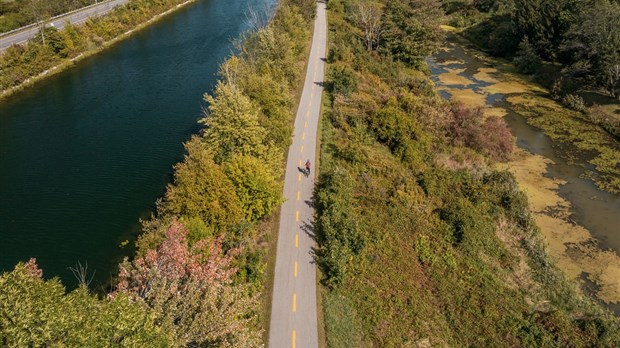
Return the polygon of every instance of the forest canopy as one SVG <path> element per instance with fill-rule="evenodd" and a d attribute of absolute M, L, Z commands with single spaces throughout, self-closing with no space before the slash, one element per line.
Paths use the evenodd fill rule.
<path fill-rule="evenodd" d="M 465 28 L 464 35 L 477 44 L 487 49 L 496 56 L 505 57 L 526 56 L 530 59 L 540 59 L 561 65 L 560 75 L 554 79 L 556 90 L 562 94 L 570 94 L 581 88 L 586 87 L 599 89 L 613 97 L 618 97 L 620 88 L 620 0 L 559 0 L 555 1 L 535 0 L 443 0 L 443 7 L 452 18 L 451 25 Z M 528 65 L 523 72 L 533 72 Z"/>

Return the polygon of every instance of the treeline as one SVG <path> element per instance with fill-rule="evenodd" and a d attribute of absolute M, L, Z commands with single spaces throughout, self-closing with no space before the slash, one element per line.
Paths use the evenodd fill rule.
<path fill-rule="evenodd" d="M 493 170 L 493 163 L 510 158 L 514 141 L 503 120 L 497 117 L 487 117 L 479 110 L 445 102 L 436 92 L 425 71 L 424 57 L 438 48 L 440 35 L 437 28 L 444 18 L 435 1 L 421 0 L 330 0 L 328 4 L 330 24 L 330 43 L 327 85 L 329 92 L 322 121 L 321 171 L 316 196 L 317 263 L 322 273 L 324 318 L 328 347 L 362 347 L 495 346 L 526 347 L 534 346 L 611 347 L 620 345 L 619 321 L 582 295 L 550 261 L 528 207 L 527 199 L 509 172 Z"/>
<path fill-rule="evenodd" d="M 168 186 L 165 196 L 158 202 L 156 214 L 143 223 L 143 233 L 137 243 L 137 256 L 121 264 L 112 292 L 103 299 L 89 292 L 86 284 L 67 294 L 58 279 L 44 281 L 34 261 L 18 264 L 14 271 L 0 276 L 0 346 L 109 346 L 188 347 L 262 347 L 261 294 L 265 281 L 267 239 L 272 232 L 266 219 L 282 202 L 283 154 L 290 142 L 297 89 L 305 63 L 315 6 L 312 0 L 285 0 L 280 3 L 272 19 L 268 13 L 254 13 L 253 30 L 241 40 L 236 54 L 221 65 L 219 81 L 212 94 L 205 94 L 206 110 L 201 122 L 206 128 L 185 144 L 187 152 L 183 161 L 175 166 L 174 181 Z"/>
<path fill-rule="evenodd" d="M 105 42 L 115 39 L 124 33 L 151 19 L 155 16 L 185 1 L 186 0 L 132 0 L 127 5 L 116 8 L 104 16 L 89 19 L 82 25 L 78 26 L 67 24 L 62 31 L 52 27 L 47 27 L 27 43 L 23 45 L 13 45 L 0 54 L 0 93 L 19 85 L 28 79 L 36 76 L 53 67 L 65 64 L 71 64 L 70 60 L 81 54 L 99 50 Z"/>
<path fill-rule="evenodd" d="M 6 32 L 31 24 L 46 20 L 49 18 L 59 15 L 84 7 L 95 4 L 98 0 L 6 0 L 0 2 L 0 33 Z"/>
<path fill-rule="evenodd" d="M 452 24 L 467 28 L 463 34 L 476 43 L 486 48 L 496 56 L 513 58 L 518 69 L 523 73 L 536 74 L 540 81 L 549 83 L 556 98 L 560 98 L 585 88 L 600 89 L 616 99 L 620 90 L 620 2 L 616 0 L 560 0 L 556 1 L 532 0 L 443 0 L 443 6 L 452 17 Z M 562 70 L 557 74 L 552 74 L 541 66 L 542 60 L 560 64 Z"/>

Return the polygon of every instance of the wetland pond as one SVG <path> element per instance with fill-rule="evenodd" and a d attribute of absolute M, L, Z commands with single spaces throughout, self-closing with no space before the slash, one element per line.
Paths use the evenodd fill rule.
<path fill-rule="evenodd" d="M 616 314 L 620 316 L 620 196 L 598 189 L 591 177 L 597 174 L 597 169 L 582 151 L 576 151 L 572 145 L 556 141 L 540 129 L 528 123 L 527 117 L 522 111 L 522 106 L 533 102 L 547 103 L 557 110 L 563 111 L 561 107 L 546 97 L 547 91 L 525 78 L 514 73 L 506 63 L 494 60 L 477 51 L 466 47 L 451 36 L 440 52 L 428 59 L 433 79 L 442 97 L 461 102 L 471 107 L 484 107 L 487 117 L 503 117 L 516 138 L 517 147 L 511 162 L 498 164 L 499 168 L 509 170 L 514 173 L 521 188 L 527 195 L 537 223 L 541 230 L 551 256 L 559 267 L 574 279 L 579 279 L 584 290 Z M 620 149 L 617 140 L 604 138 L 615 157 Z M 573 112 L 566 109 L 566 114 Z"/>

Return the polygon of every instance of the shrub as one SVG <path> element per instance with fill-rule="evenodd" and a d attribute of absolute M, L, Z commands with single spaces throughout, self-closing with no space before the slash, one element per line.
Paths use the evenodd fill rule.
<path fill-rule="evenodd" d="M 375 133 L 378 140 L 388 146 L 395 155 L 402 160 L 407 162 L 411 162 L 415 165 L 419 165 L 424 155 L 424 150 L 428 148 L 429 144 L 429 139 L 419 123 L 412 117 L 408 115 L 398 107 L 394 106 L 392 102 L 388 102 L 388 105 L 374 113 L 370 119 L 371 124 L 370 127 Z"/>
<path fill-rule="evenodd" d="M 353 256 L 360 253 L 366 244 L 353 212 L 352 195 L 354 182 L 347 171 L 342 169 L 337 169 L 321 175 L 319 183 L 319 189 L 316 199 L 317 219 L 316 223 L 317 231 L 317 239 L 319 246 L 316 252 L 318 264 L 324 275 L 323 283 L 328 286 L 335 287 L 343 282 L 347 273 L 348 264 L 352 261 Z"/>
<path fill-rule="evenodd" d="M 595 105 L 588 109 L 587 115 L 589 119 L 594 123 L 600 126 L 613 135 L 620 138 L 620 117 L 615 117 L 607 112 L 606 113 L 605 109 L 598 105 Z"/>
<path fill-rule="evenodd" d="M 513 137 L 503 119 L 495 117 L 485 118 L 482 108 L 469 109 L 462 104 L 457 104 L 452 105 L 451 120 L 447 126 L 447 133 L 449 137 L 454 145 L 465 145 L 481 152 L 495 160 L 504 160 L 508 158 L 513 150 Z"/>
<path fill-rule="evenodd" d="M 514 143 L 513 137 L 504 120 L 498 117 L 490 117 L 485 120 L 480 131 L 477 135 L 477 143 L 473 146 L 481 151 L 495 160 L 507 160 L 513 151 Z"/>
<path fill-rule="evenodd" d="M 564 95 L 561 99 L 561 103 L 570 109 L 581 112 L 585 112 L 587 108 L 586 109 L 585 103 L 582 97 L 579 96 L 574 94 L 566 94 L 568 95 Z"/>
<path fill-rule="evenodd" d="M 329 85 L 331 92 L 335 94 L 348 95 L 353 92 L 357 89 L 357 80 L 354 73 L 351 69 L 346 66 L 339 65 L 335 65 L 330 69 L 329 76 Z"/>

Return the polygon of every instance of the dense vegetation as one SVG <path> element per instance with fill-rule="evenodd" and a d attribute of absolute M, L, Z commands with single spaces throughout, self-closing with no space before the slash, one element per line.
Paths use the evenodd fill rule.
<path fill-rule="evenodd" d="M 463 106 L 448 104 L 437 95 L 425 73 L 424 56 L 438 47 L 440 13 L 432 0 L 332 0 L 328 2 L 330 24 L 329 97 L 325 104 L 322 126 L 321 171 L 316 197 L 317 262 L 322 272 L 324 316 L 328 345 L 332 347 L 521 346 L 614 347 L 620 345 L 619 321 L 588 299 L 551 264 L 529 210 L 526 196 L 518 190 L 514 177 L 507 172 L 492 170 L 492 163 L 511 157 L 513 140 L 503 120 Z M 414 43 L 403 36 L 419 38 Z"/>
<path fill-rule="evenodd" d="M 451 25 L 468 28 L 463 32 L 465 36 L 497 56 L 513 58 L 518 69 L 523 73 L 536 74 L 539 80 L 553 85 L 553 91 L 558 99 L 565 97 L 576 99 L 572 94 L 581 89 L 586 88 L 600 89 L 615 98 L 619 96 L 620 88 L 620 3 L 616 0 L 561 0 L 555 1 L 531 0 L 443 0 L 443 6 L 452 17 Z M 541 65 L 542 60 L 559 64 L 561 72 L 551 65 L 546 68 Z M 580 100 L 566 100 L 566 104 L 579 106 Z"/>
<path fill-rule="evenodd" d="M 54 67 L 72 64 L 71 59 L 75 58 L 82 54 L 95 52 L 101 49 L 105 43 L 113 40 L 171 8 L 187 0 L 135 0 L 124 6 L 119 6 L 105 16 L 88 19 L 83 25 L 78 26 L 67 24 L 62 31 L 52 27 L 46 27 L 43 31 L 43 35 L 37 35 L 25 45 L 14 45 L 0 54 L 0 94 Z M 47 3 L 43 0 L 36 0 L 40 2 Z"/>
<path fill-rule="evenodd" d="M 489 0 L 445 0 L 441 2 L 448 15 L 450 24 L 459 27 L 456 35 L 464 37 L 470 42 L 487 50 L 494 58 L 482 58 L 490 65 L 539 91 L 535 93 L 505 93 L 512 110 L 525 117 L 528 123 L 541 129 L 556 142 L 565 144 L 563 157 L 571 158 L 583 158 L 595 166 L 595 170 L 587 170 L 584 175 L 593 180 L 600 189 L 616 194 L 620 191 L 620 178 L 618 174 L 618 140 L 620 136 L 620 102 L 617 97 L 620 86 L 620 2 L 611 0 L 571 0 L 553 1 Z M 531 77 L 516 76 L 515 71 Z M 463 42 L 458 36 L 452 39 Z"/>
<path fill-rule="evenodd" d="M 77 289 L 67 294 L 58 279 L 44 281 L 33 260 L 17 265 L 14 271 L 0 275 L 0 346 L 130 346 L 253 347 L 262 345 L 261 294 L 265 283 L 266 243 L 272 232 L 266 220 L 281 203 L 283 154 L 290 142 L 294 104 L 307 52 L 314 0 L 288 0 L 281 2 L 272 20 L 267 13 L 253 16 L 255 30 L 239 41 L 237 54 L 222 64 L 220 81 L 211 95 L 204 95 L 208 106 L 201 121 L 206 126 L 203 132 L 187 142 L 185 159 L 175 167 L 174 182 L 169 185 L 165 196 L 159 201 L 156 214 L 144 224 L 144 231 L 137 244 L 137 256 L 132 260 L 126 259 L 120 266 L 119 275 L 110 294 L 103 299 L 89 292 L 86 281 Z"/>
<path fill-rule="evenodd" d="M 17 0 L 4 0 L 0 2 L 0 33 L 6 32 L 31 24 L 46 20 L 47 19 L 77 9 L 94 4 L 99 1 L 95 0 Z"/>

